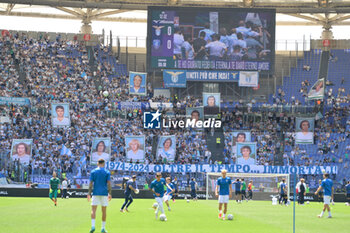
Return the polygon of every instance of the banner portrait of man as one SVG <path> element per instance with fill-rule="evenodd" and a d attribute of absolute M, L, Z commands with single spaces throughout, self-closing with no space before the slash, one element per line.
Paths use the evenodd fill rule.
<path fill-rule="evenodd" d="M 129 73 L 129 94 L 142 95 L 146 95 L 146 83 L 147 75 L 146 73 L 130 72 Z"/>
<path fill-rule="evenodd" d="M 242 165 L 252 165 L 256 164 L 256 150 L 257 146 L 256 142 L 246 142 L 242 143 L 238 143 L 236 144 L 237 150 L 236 152 L 237 156 L 237 162 L 235 163 Z"/>
<path fill-rule="evenodd" d="M 67 103 L 52 103 L 51 106 L 51 113 L 52 123 L 53 127 L 69 127 L 71 123 L 70 119 L 69 108 L 69 104 Z"/>
<path fill-rule="evenodd" d="M 203 98 L 204 114 L 207 115 L 215 115 L 219 113 L 220 111 L 220 93 L 203 93 Z"/>
<path fill-rule="evenodd" d="M 192 121 L 193 119 L 197 122 L 199 120 L 203 120 L 204 118 L 204 111 L 203 107 L 187 107 L 186 110 L 186 117 L 191 119 Z"/>

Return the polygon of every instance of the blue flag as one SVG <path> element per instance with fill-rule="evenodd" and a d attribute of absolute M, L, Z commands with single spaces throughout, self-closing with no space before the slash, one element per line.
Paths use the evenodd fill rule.
<path fill-rule="evenodd" d="M 70 149 L 69 149 L 64 145 L 63 145 L 61 150 L 61 154 L 59 155 L 66 155 L 70 157 L 74 155 L 73 154 Z"/>

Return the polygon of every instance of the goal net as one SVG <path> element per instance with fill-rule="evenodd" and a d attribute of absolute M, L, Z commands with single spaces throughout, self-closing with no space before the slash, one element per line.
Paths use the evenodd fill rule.
<path fill-rule="evenodd" d="M 248 185 L 251 180 L 253 183 L 253 192 L 255 196 L 257 193 L 261 200 L 271 200 L 271 195 L 278 195 L 279 184 L 282 180 L 284 178 L 286 182 L 288 191 L 287 190 L 289 200 L 289 193 L 290 181 L 289 174 L 266 174 L 244 173 L 227 173 L 227 177 L 231 178 L 232 183 L 236 181 L 236 179 L 244 179 L 246 185 L 246 189 L 248 193 Z M 207 173 L 206 182 L 206 199 L 215 199 L 215 191 L 217 179 L 221 177 L 221 173 Z M 235 184 L 232 187 L 233 195 L 235 192 Z"/>

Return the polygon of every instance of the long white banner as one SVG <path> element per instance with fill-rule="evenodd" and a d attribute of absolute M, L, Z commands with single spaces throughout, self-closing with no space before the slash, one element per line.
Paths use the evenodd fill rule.
<path fill-rule="evenodd" d="M 210 164 L 198 164 L 186 165 L 178 164 L 169 165 L 161 164 L 155 165 L 135 164 L 131 163 L 111 162 L 106 162 L 106 168 L 110 170 L 124 171 L 141 172 L 159 172 L 182 173 L 192 173 L 199 172 L 203 173 L 214 172 L 219 172 L 223 169 L 225 169 L 230 173 L 249 173 L 272 174 L 311 174 L 313 175 L 322 174 L 325 172 L 332 174 L 337 174 L 337 166 L 274 166 L 252 165 L 248 165 Z"/>

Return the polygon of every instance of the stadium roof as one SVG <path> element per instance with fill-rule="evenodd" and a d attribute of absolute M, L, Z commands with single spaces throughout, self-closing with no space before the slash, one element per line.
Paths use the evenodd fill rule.
<path fill-rule="evenodd" d="M 350 12 L 350 0 L 291 0 L 293 1 L 285 0 L 215 0 L 217 1 L 209 0 L 130 0 L 84 0 L 86 1 L 78 0 L 0 0 L 0 3 L 33 5 L 42 5 L 54 7 L 64 7 L 85 8 L 108 9 L 144 10 L 146 10 L 148 6 L 192 6 L 215 7 L 246 7 L 269 8 L 276 8 L 278 13 L 346 13 Z"/>
<path fill-rule="evenodd" d="M 224 7 L 236 7 L 275 8 L 277 12 L 300 18 L 295 20 L 281 21 L 277 21 L 277 25 L 289 25 L 293 26 L 302 25 L 320 25 L 327 29 L 334 25 L 350 25 L 350 13 L 350 0 L 252 0 L 152 0 L 70 0 L 0 0 L 0 15 L 52 18 L 71 19 L 75 19 L 82 20 L 85 24 L 94 20 L 103 21 L 126 22 L 146 22 L 147 18 L 146 10 L 148 6 L 171 6 Z"/>

